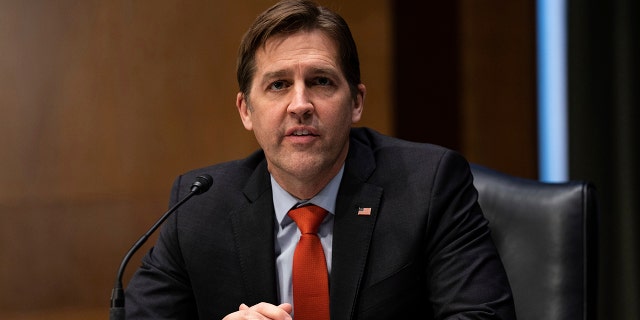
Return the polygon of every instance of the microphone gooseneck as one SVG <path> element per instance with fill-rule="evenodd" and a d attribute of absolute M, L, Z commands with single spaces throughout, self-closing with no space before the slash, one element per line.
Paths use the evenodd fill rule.
<path fill-rule="evenodd" d="M 190 191 L 187 195 L 173 206 L 166 212 L 161 217 L 142 237 L 138 239 L 124 257 L 118 270 L 113 290 L 112 289 L 110 308 L 110 320 L 114 320 L 125 319 L 125 314 L 124 307 L 125 299 L 124 290 L 122 282 L 122 278 L 127 264 L 133 255 L 148 239 L 153 233 L 171 214 L 192 197 L 206 192 L 213 185 L 213 179 L 208 173 L 197 177 L 191 186 Z"/>

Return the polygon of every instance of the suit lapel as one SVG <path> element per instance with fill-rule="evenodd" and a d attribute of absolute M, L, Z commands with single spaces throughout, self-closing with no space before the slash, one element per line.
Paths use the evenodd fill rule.
<path fill-rule="evenodd" d="M 349 154 L 336 205 L 336 214 L 334 223 L 332 269 L 330 283 L 331 314 L 334 319 L 343 318 L 338 315 L 348 314 L 352 319 L 355 309 L 355 302 L 358 295 L 367 260 L 369 247 L 383 191 L 381 187 L 366 182 L 375 168 L 375 161 L 370 149 L 363 146 L 352 139 Z"/>
<path fill-rule="evenodd" d="M 275 264 L 274 233 L 274 212 L 269 174 L 266 168 L 266 162 L 263 162 L 253 174 L 244 191 L 249 201 L 246 205 L 231 213 L 231 219 L 234 237 L 243 276 L 243 286 L 250 300 L 244 303 L 251 304 L 263 301 L 278 304 L 277 297 L 277 292 Z"/>

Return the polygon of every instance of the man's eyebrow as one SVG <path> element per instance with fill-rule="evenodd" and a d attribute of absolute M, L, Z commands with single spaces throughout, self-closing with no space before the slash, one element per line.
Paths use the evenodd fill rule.
<path fill-rule="evenodd" d="M 290 74 L 290 72 L 285 70 L 278 70 L 274 71 L 266 72 L 262 77 L 262 79 L 266 79 L 279 78 L 284 77 Z"/>
<path fill-rule="evenodd" d="M 338 73 L 339 73 L 339 71 L 332 68 L 326 68 L 318 67 L 316 68 L 312 68 L 311 71 L 312 74 L 321 74 L 334 75 Z"/>
<path fill-rule="evenodd" d="M 273 79 L 285 78 L 291 75 L 293 73 L 289 70 L 281 69 L 282 70 L 269 71 L 264 73 L 261 78 L 261 82 L 267 82 Z M 318 67 L 314 67 L 309 70 L 309 74 L 314 75 L 324 75 L 333 76 L 339 74 L 339 71 L 333 68 Z"/>

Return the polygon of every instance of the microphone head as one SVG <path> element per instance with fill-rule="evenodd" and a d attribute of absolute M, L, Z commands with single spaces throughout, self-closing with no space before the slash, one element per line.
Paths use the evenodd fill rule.
<path fill-rule="evenodd" d="M 211 187 L 213 182 L 213 178 L 208 174 L 205 174 L 198 176 L 191 186 L 191 192 L 193 192 L 196 194 L 201 194 L 205 192 Z"/>

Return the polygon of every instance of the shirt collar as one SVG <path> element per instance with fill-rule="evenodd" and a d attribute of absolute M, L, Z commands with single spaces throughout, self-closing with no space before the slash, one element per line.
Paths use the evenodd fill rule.
<path fill-rule="evenodd" d="M 321 207 L 326 210 L 331 214 L 335 214 L 335 205 L 338 191 L 344 170 L 344 164 L 334 178 L 315 196 L 307 201 L 296 198 L 282 188 L 271 175 L 271 181 L 274 207 L 277 221 L 282 228 L 293 221 L 286 215 L 290 209 L 300 203 L 311 203 Z"/>

